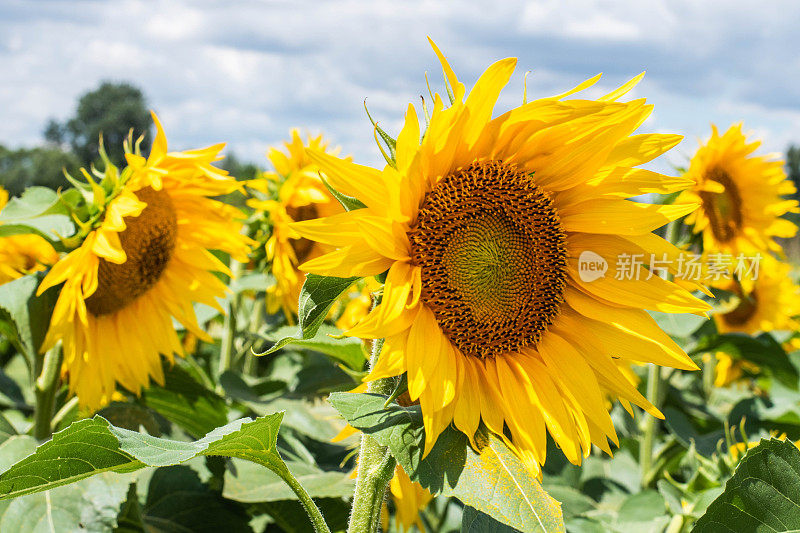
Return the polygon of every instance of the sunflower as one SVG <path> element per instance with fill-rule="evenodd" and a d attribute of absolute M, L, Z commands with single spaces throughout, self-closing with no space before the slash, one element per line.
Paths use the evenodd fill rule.
<path fill-rule="evenodd" d="M 305 263 L 300 269 L 321 275 L 341 277 L 387 275 L 380 304 L 346 335 L 364 338 L 386 338 L 381 353 L 367 380 L 407 374 L 410 398 L 420 402 L 424 422 L 426 455 L 451 421 L 473 442 L 480 423 L 502 439 L 536 472 L 544 462 L 548 430 L 570 461 L 578 465 L 593 444 L 610 453 L 608 441 L 619 442 L 603 399 L 604 392 L 634 403 L 656 417 L 663 417 L 620 372 L 615 359 L 697 370 L 691 359 L 662 331 L 644 309 L 675 313 L 705 313 L 710 307 L 687 290 L 640 267 L 636 279 L 619 281 L 611 274 L 591 282 L 581 280 L 578 261 L 582 251 L 589 250 L 608 258 L 647 251 L 676 258 L 681 252 L 651 231 L 694 210 L 698 205 L 651 205 L 625 200 L 643 193 L 671 193 L 689 186 L 689 181 L 633 167 L 651 160 L 680 142 L 681 136 L 653 134 L 631 136 L 653 109 L 642 100 L 618 102 L 639 80 L 641 75 L 597 101 L 567 97 L 595 83 L 598 76 L 563 94 L 526 103 L 492 119 L 493 106 L 515 67 L 515 59 L 504 59 L 487 68 L 464 101 L 465 89 L 438 48 L 431 43 L 442 65 L 452 103 L 448 108 L 437 93 L 422 140 L 416 110 L 410 105 L 396 143 L 396 158 L 382 170 L 354 164 L 313 149 L 307 151 L 336 190 L 363 201 L 365 208 L 291 225 L 302 236 L 337 249 Z"/>
<path fill-rule="evenodd" d="M 791 265 L 777 260 L 770 256 L 764 256 L 760 263 L 758 275 L 747 284 L 743 284 L 734 279 L 715 285 L 736 295 L 735 304 L 723 311 L 714 313 L 715 322 L 720 333 L 738 332 L 752 335 L 757 333 L 777 330 L 798 331 L 800 325 L 795 318 L 800 312 L 800 287 L 791 279 Z"/>
<path fill-rule="evenodd" d="M 290 223 L 340 213 L 344 210 L 319 177 L 319 169 L 306 153 L 305 148 L 326 151 L 327 144 L 321 135 L 303 140 L 297 130 L 292 130 L 291 141 L 285 143 L 286 152 L 271 147 L 267 155 L 276 171 L 264 173 L 264 178 L 249 181 L 248 186 L 269 195 L 271 183 L 279 184 L 276 200 L 266 200 L 252 199 L 247 202 L 249 206 L 266 212 L 272 227 L 272 233 L 266 244 L 267 259 L 271 261 L 271 271 L 277 283 L 267 289 L 267 309 L 271 314 L 281 309 L 289 316 L 296 313 L 298 298 L 306 276 L 296 268 L 302 262 L 317 257 L 333 248 L 301 238 L 290 227 Z"/>
<path fill-rule="evenodd" d="M 714 387 L 726 387 L 738 382 L 745 376 L 745 372 L 751 375 L 757 375 L 761 370 L 759 366 L 749 361 L 741 359 L 736 359 L 726 352 L 718 351 L 715 355 L 716 362 L 714 372 Z"/>
<path fill-rule="evenodd" d="M 686 177 L 691 179 L 696 185 L 680 195 L 678 201 L 700 203 L 702 207 L 687 217 L 686 221 L 693 226 L 693 231 L 702 235 L 704 251 L 745 252 L 764 250 L 780 252 L 781 248 L 774 237 L 793 237 L 797 231 L 797 226 L 782 217 L 785 213 L 798 213 L 798 201 L 783 198 L 796 192 L 795 186 L 787 177 L 783 169 L 783 161 L 765 156 L 751 155 L 761 145 L 760 141 L 748 142 L 742 131 L 742 124 L 731 126 L 721 137 L 717 128 L 712 124 L 712 134 L 707 143 L 701 146 L 692 158 Z"/>
<path fill-rule="evenodd" d="M 30 273 L 43 270 L 46 266 L 54 263 L 57 259 L 57 253 L 47 240 L 35 234 L 20 234 L 0 238 L 0 285 Z M 0 186 L 0 212 L 4 208 L 8 200 L 8 193 Z"/>
<path fill-rule="evenodd" d="M 168 152 L 166 136 L 157 118 L 154 114 L 157 134 L 148 159 L 126 149 L 127 167 L 119 173 L 109 164 L 102 185 L 110 184 L 110 195 L 92 181 L 95 201 L 99 203 L 97 216 L 83 224 L 85 236 L 79 246 L 55 264 L 40 285 L 38 293 L 62 284 L 42 350 L 50 349 L 61 340 L 64 354 L 62 374 L 83 407 L 97 409 L 109 401 L 118 384 L 136 394 L 152 380 L 164 384 L 160 353 L 172 361 L 174 354 L 183 355 L 183 349 L 173 325 L 173 317 L 201 339 L 211 340 L 198 324 L 191 304 L 198 302 L 223 310 L 216 300 L 227 292 L 225 285 L 214 273 L 230 274 L 229 269 L 209 251 L 220 250 L 243 262 L 249 251 L 249 239 L 241 234 L 240 211 L 210 198 L 239 190 L 241 185 L 211 163 L 221 159 L 222 144 L 184 152 Z"/>

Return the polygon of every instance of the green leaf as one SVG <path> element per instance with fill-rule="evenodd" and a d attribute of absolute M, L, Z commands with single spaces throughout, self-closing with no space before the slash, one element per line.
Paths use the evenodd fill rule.
<path fill-rule="evenodd" d="M 201 481 L 197 473 L 186 465 L 158 468 L 150 480 L 145 503 L 140 510 L 142 524 L 146 531 L 213 533 L 221 531 L 233 533 L 244 533 L 252 531 L 248 524 L 249 518 L 242 506 L 224 499 Z"/>
<path fill-rule="evenodd" d="M 665 331 L 670 336 L 682 338 L 687 338 L 701 326 L 709 321 L 707 318 L 687 313 L 680 314 L 659 312 L 660 311 L 647 311 L 656 321 L 661 329 Z"/>
<path fill-rule="evenodd" d="M 360 338 L 350 338 L 334 339 L 330 335 L 340 336 L 342 331 L 330 325 L 322 324 L 312 338 L 308 339 L 293 340 L 291 344 L 293 347 L 310 349 L 324 354 L 334 359 L 342 362 L 349 368 L 356 370 L 362 370 L 367 360 L 367 356 Z M 285 326 L 270 333 L 268 338 L 274 342 L 291 337 L 298 330 L 292 326 Z"/>
<path fill-rule="evenodd" d="M 782 384 L 796 391 L 800 377 L 797 369 L 792 363 L 781 345 L 774 340 L 769 334 L 765 333 L 757 337 L 736 333 L 718 335 L 709 339 L 694 349 L 693 353 L 722 351 L 737 359 L 743 359 L 755 363 L 764 370 L 769 372 Z"/>
<path fill-rule="evenodd" d="M 723 494 L 710 504 L 705 514 L 696 522 L 694 533 L 716 533 L 749 531 L 784 532 L 800 530 L 800 452 L 792 442 L 775 439 L 762 440 L 759 445 L 748 450 L 731 479 L 727 482 Z"/>
<path fill-rule="evenodd" d="M 195 380 L 190 373 L 180 366 L 176 364 L 164 367 L 165 381 L 164 387 L 155 384 L 142 393 L 143 399 L 145 404 L 171 422 L 182 428 L 192 437 L 199 438 L 215 428 L 226 424 L 228 420 L 227 414 L 228 410 L 224 399 Z"/>
<path fill-rule="evenodd" d="M 0 237 L 23 233 L 29 233 L 33 232 L 51 240 L 59 238 L 72 236 L 75 232 L 75 226 L 70 218 L 68 208 L 59 198 L 58 193 L 46 187 L 28 187 L 21 197 L 11 199 L 0 214 Z"/>
<path fill-rule="evenodd" d="M 328 442 L 339 433 L 342 428 L 341 422 L 336 415 L 336 411 L 326 404 L 321 402 L 315 403 L 302 399 L 285 398 L 281 397 L 267 402 L 245 402 L 245 404 L 257 414 L 261 415 L 269 412 L 286 411 L 281 426 L 293 429 L 299 433 L 322 442 Z"/>
<path fill-rule="evenodd" d="M 297 499 L 293 491 L 274 473 L 249 462 L 233 460 L 233 468 L 226 471 L 223 496 L 234 501 L 249 503 L 266 502 Z M 326 472 L 313 465 L 297 462 L 288 462 L 287 466 L 294 476 L 306 490 L 312 498 L 337 497 L 347 498 L 353 495 L 354 481 L 348 473 L 334 471 Z"/>
<path fill-rule="evenodd" d="M 216 429 L 198 441 L 184 442 L 159 438 L 112 426 L 100 416 L 76 422 L 66 429 L 53 435 L 53 439 L 39 446 L 33 454 L 13 465 L 0 476 L 0 499 L 7 499 L 43 491 L 78 481 L 105 471 L 130 472 L 148 466 L 168 466 L 178 464 L 200 455 L 218 455 L 246 459 L 268 467 L 280 475 L 289 473 L 276 449 L 277 434 L 283 414 L 277 413 L 253 420 L 241 419 Z"/>
<path fill-rule="evenodd" d="M 86 479 L 72 485 L 61 487 L 41 493 L 29 495 L 10 502 L 0 518 L 0 530 L 39 533 L 64 533 L 78 531 L 93 531 L 99 533 L 109 531 L 117 525 L 117 517 L 120 505 L 125 499 L 126 492 L 131 480 L 131 476 L 112 473 L 104 473 L 90 479 Z"/>
<path fill-rule="evenodd" d="M 237 294 L 246 291 L 262 292 L 268 287 L 274 284 L 275 280 L 273 276 L 267 273 L 249 273 L 236 278 L 231 281 L 229 285 L 229 288 L 233 294 Z"/>
<path fill-rule="evenodd" d="M 141 505 L 138 500 L 137 487 L 136 483 L 132 483 L 129 487 L 127 497 L 121 508 L 117 518 L 117 526 L 113 533 L 144 533 L 144 529 Z"/>
<path fill-rule="evenodd" d="M 1 444 L 17 434 L 17 433 L 14 427 L 2 413 L 0 413 L 0 444 Z"/>
<path fill-rule="evenodd" d="M 45 336 L 58 293 L 55 289 L 49 290 L 37 298 L 35 294 L 43 275 L 41 273 L 24 276 L 0 286 L 0 334 L 4 335 L 32 362 Z"/>
<path fill-rule="evenodd" d="M 433 493 L 451 496 L 505 524 L 523 531 L 565 531 L 560 504 L 546 493 L 536 478 L 499 438 L 491 436 L 479 455 L 469 447 L 466 436 L 451 426 L 438 436 L 436 444 L 426 458 L 422 459 L 424 436 L 420 406 L 404 407 L 394 404 L 384 409 L 385 396 L 374 394 L 334 393 L 329 396 L 332 404 L 352 426 L 374 437 L 381 445 L 388 446 L 392 454 L 412 479 L 418 481 Z"/>
<path fill-rule="evenodd" d="M 513 533 L 518 532 L 518 530 L 495 520 L 490 516 L 475 509 L 469 506 L 465 506 L 462 515 L 461 533 Z"/>
<path fill-rule="evenodd" d="M 618 530 L 622 532 L 629 531 L 635 531 L 645 533 L 661 533 L 670 521 L 667 511 L 667 505 L 663 496 L 654 490 L 647 490 L 631 496 L 624 501 L 618 511 L 615 523 Z"/>
<path fill-rule="evenodd" d="M 305 512 L 299 501 L 295 500 L 284 500 L 272 502 L 264 502 L 254 505 L 252 509 L 268 514 L 279 528 L 278 530 L 287 533 L 315 533 L 311 524 L 306 521 L 296 519 Z M 321 498 L 315 501 L 323 513 L 331 530 L 335 532 L 345 531 L 347 527 L 350 509 L 348 503 L 340 498 Z M 265 531 L 273 531 L 271 528 Z"/>
<path fill-rule="evenodd" d="M 67 487 L 61 487 L 41 493 L 28 495 L 11 501 L 0 502 L 0 531 L 21 531 L 37 533 L 43 533 L 83 531 L 104 532 L 114 529 L 120 504 L 125 500 L 125 494 L 131 481 L 131 476 L 112 473 L 103 473 L 91 479 L 86 479 Z M 9 462 L 14 462 L 33 452 L 36 447 L 36 440 L 28 436 L 15 436 L 5 442 L 0 448 L 0 457 Z"/>
<path fill-rule="evenodd" d="M 260 355 L 267 355 L 275 352 L 288 344 L 303 340 L 311 339 L 315 337 L 330 309 L 336 301 L 358 278 L 341 278 L 320 276 L 308 273 L 299 298 L 298 319 L 298 329 L 294 335 L 282 338 L 266 351 Z"/>
<path fill-rule="evenodd" d="M 146 407 L 138 404 L 127 402 L 113 402 L 108 405 L 96 413 L 108 421 L 114 426 L 134 431 L 138 431 L 143 427 L 150 435 L 160 436 L 161 429 L 153 411 Z"/>

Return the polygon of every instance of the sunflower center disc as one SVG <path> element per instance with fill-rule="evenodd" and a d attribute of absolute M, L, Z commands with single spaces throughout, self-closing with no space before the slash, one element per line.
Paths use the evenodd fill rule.
<path fill-rule="evenodd" d="M 415 225 L 409 232 L 413 261 L 422 271 L 422 299 L 433 312 L 439 325 L 452 343 L 464 353 L 480 357 L 494 356 L 536 344 L 543 333 L 558 315 L 566 285 L 566 254 L 565 234 L 552 200 L 528 175 L 511 166 L 498 161 L 482 161 L 444 177 L 425 198 Z"/>
<path fill-rule="evenodd" d="M 758 303 L 756 291 L 754 289 L 749 295 L 745 296 L 739 290 L 739 303 L 736 308 L 729 312 L 721 315 L 722 319 L 728 326 L 735 327 L 739 327 L 745 325 L 755 314 L 758 309 Z"/>
<path fill-rule="evenodd" d="M 715 168 L 708 172 L 705 179 L 720 183 L 726 191 L 720 193 L 705 191 L 700 192 L 703 208 L 707 214 L 712 232 L 716 239 L 720 242 L 728 242 L 735 237 L 742 225 L 741 198 L 738 188 L 728 174 L 723 170 Z"/>
<path fill-rule="evenodd" d="M 86 301 L 88 310 L 96 316 L 113 313 L 125 307 L 157 283 L 167 266 L 174 250 L 177 236 L 177 218 L 170 196 L 165 192 L 147 187 L 136 191 L 136 196 L 148 205 L 138 217 L 126 217 L 125 222 L 127 227 L 119 236 L 122 247 L 128 259 L 122 264 L 111 263 L 100 257 L 98 269 L 98 288 Z"/>
<path fill-rule="evenodd" d="M 318 210 L 314 204 L 303 205 L 305 206 L 293 207 L 288 207 L 286 211 L 290 218 L 295 222 L 310 220 L 319 218 Z M 291 239 L 290 244 L 297 258 L 298 264 L 302 264 L 309 257 L 314 246 L 314 241 L 302 237 L 298 239 Z"/>

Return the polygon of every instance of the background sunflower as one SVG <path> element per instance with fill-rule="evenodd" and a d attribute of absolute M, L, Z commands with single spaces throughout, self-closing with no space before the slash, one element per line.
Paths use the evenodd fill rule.
<path fill-rule="evenodd" d="M 57 255 L 53 247 L 42 237 L 32 234 L 19 234 L 0 238 L 0 284 L 16 279 L 25 274 L 42 270 L 56 261 Z M 9 194 L 0 186 L 0 213 L 8 202 Z"/>
<path fill-rule="evenodd" d="M 701 145 L 693 157 L 686 175 L 695 185 L 681 194 L 677 201 L 699 203 L 702 207 L 687 217 L 687 223 L 692 225 L 694 233 L 701 234 L 704 250 L 708 252 L 717 251 L 736 253 L 758 251 L 780 252 L 781 248 L 775 240 L 776 237 L 790 238 L 796 234 L 798 226 L 782 217 L 788 213 L 799 213 L 797 200 L 790 197 L 796 193 L 795 185 L 787 178 L 782 161 L 771 156 L 757 156 L 752 154 L 760 147 L 761 141 L 748 142 L 742 130 L 742 124 L 730 126 L 724 134 L 720 135 L 716 126 L 712 124 L 712 135 L 706 143 Z"/>
<path fill-rule="evenodd" d="M 266 243 L 266 255 L 270 265 L 270 270 L 275 279 L 275 284 L 267 290 L 267 309 L 270 314 L 282 309 L 289 318 L 296 310 L 299 296 L 305 277 L 297 268 L 299 264 L 329 251 L 329 247 L 302 238 L 289 227 L 292 222 L 305 220 L 340 213 L 345 211 L 321 180 L 318 167 L 305 152 L 305 147 L 326 151 L 328 144 L 321 135 L 303 140 L 297 130 L 291 132 L 291 141 L 284 143 L 286 152 L 271 147 L 267 155 L 275 171 L 264 173 L 262 177 L 248 182 L 249 187 L 273 199 L 248 199 L 248 206 L 266 213 L 272 231 Z M 337 148 L 332 153 L 339 153 Z"/>
<path fill-rule="evenodd" d="M 163 384 L 164 378 L 160 356 L 164 354 L 171 362 L 174 354 L 183 355 L 183 349 L 173 323 L 173 318 L 201 339 L 210 339 L 197 322 L 192 303 L 199 302 L 221 310 L 217 300 L 226 294 L 226 286 L 214 273 L 229 273 L 228 267 L 208 250 L 220 250 L 246 262 L 250 239 L 240 234 L 239 210 L 211 198 L 240 189 L 241 185 L 213 165 L 223 145 L 183 152 L 168 152 L 166 137 L 157 118 L 152 115 L 158 130 L 148 159 L 130 150 L 126 154 L 129 165 L 120 172 L 109 164 L 100 185 L 91 182 L 96 215 L 84 223 L 85 235 L 77 247 L 55 263 L 38 288 L 39 295 L 51 287 L 61 286 L 42 351 L 52 350 L 60 340 L 63 351 L 63 374 L 82 406 L 95 410 L 109 402 L 118 385 L 137 395 L 151 379 Z"/>

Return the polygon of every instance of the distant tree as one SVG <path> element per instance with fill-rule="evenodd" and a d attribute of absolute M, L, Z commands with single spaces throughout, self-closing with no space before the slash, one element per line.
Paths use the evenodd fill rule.
<path fill-rule="evenodd" d="M 77 175 L 80 164 L 77 157 L 73 154 L 54 147 L 40 147 L 12 150 L 0 145 L 0 186 L 6 189 L 13 195 L 19 195 L 28 186 L 44 186 L 54 189 L 69 186 L 63 174 L 63 168 L 73 175 Z"/>
<path fill-rule="evenodd" d="M 64 126 L 53 119 L 50 119 L 47 124 L 43 132 L 44 139 L 48 144 L 61 147 L 65 144 L 65 130 Z"/>
<path fill-rule="evenodd" d="M 791 145 L 787 150 L 786 163 L 788 177 L 793 181 L 799 192 L 800 190 L 800 146 Z M 800 196 L 800 191 L 797 195 Z"/>
<path fill-rule="evenodd" d="M 51 119 L 46 126 L 44 134 L 47 141 L 55 145 L 67 143 L 85 167 L 99 159 L 99 136 L 103 135 L 105 148 L 112 161 L 117 164 L 124 163 L 123 142 L 132 128 L 135 137 L 146 134 L 141 148 L 146 152 L 151 144 L 150 131 L 152 123 L 145 97 L 140 89 L 128 83 L 103 82 L 98 88 L 82 95 L 79 100 L 73 117 L 61 124 Z"/>
<path fill-rule="evenodd" d="M 248 180 L 256 178 L 261 172 L 258 166 L 251 162 L 246 162 L 239 159 L 235 154 L 231 152 L 225 158 L 220 166 L 239 181 Z"/>

